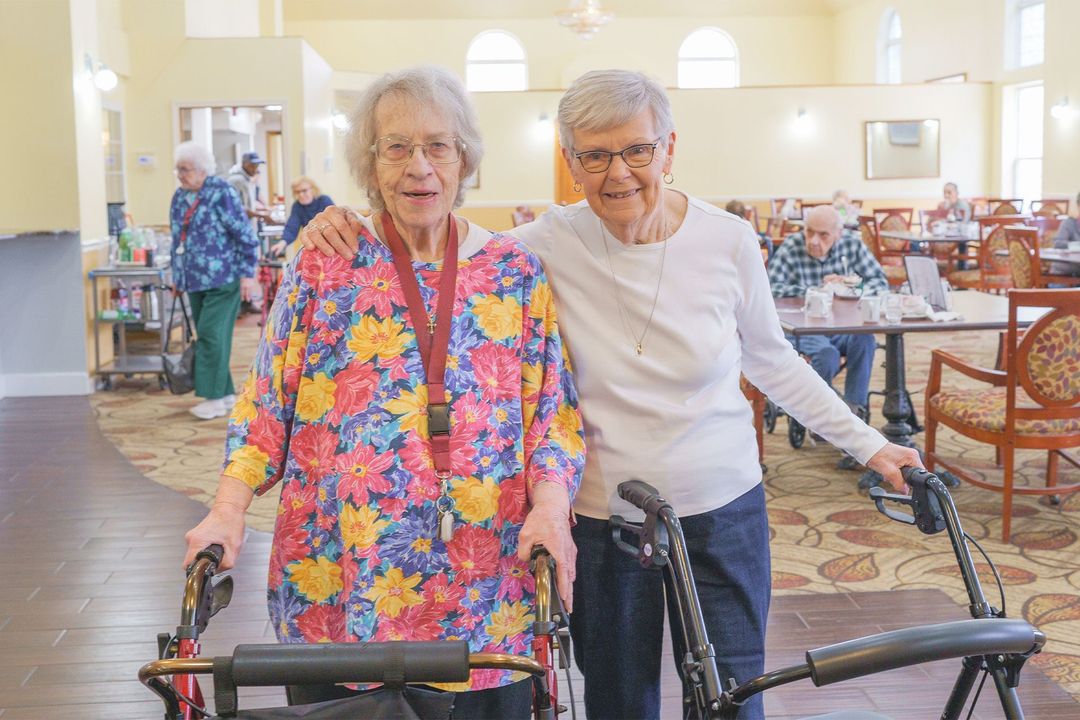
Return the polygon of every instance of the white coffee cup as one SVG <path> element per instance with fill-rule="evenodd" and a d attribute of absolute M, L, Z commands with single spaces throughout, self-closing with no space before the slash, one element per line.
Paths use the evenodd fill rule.
<path fill-rule="evenodd" d="M 858 301 L 857 305 L 860 311 L 861 317 L 863 323 L 875 323 L 879 322 L 881 309 L 881 298 L 878 296 L 864 296 Z"/>
<path fill-rule="evenodd" d="M 827 317 L 831 314 L 832 292 L 825 289 L 812 287 L 807 289 L 805 297 L 805 312 L 808 317 Z"/>

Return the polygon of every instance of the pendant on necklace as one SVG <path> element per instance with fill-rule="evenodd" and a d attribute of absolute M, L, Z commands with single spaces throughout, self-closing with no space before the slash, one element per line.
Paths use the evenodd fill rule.
<path fill-rule="evenodd" d="M 640 356 L 643 354 L 643 346 L 641 343 L 637 343 L 635 347 L 637 355 Z"/>
<path fill-rule="evenodd" d="M 428 322 L 428 332 L 433 335 L 435 331 L 436 322 L 433 317 L 429 317 Z"/>

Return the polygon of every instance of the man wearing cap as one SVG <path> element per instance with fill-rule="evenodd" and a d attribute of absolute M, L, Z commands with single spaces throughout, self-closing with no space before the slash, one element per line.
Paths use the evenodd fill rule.
<path fill-rule="evenodd" d="M 251 219 L 254 229 L 258 230 L 257 224 L 259 220 L 267 220 L 270 215 L 269 209 L 258 199 L 258 185 L 256 181 L 261 165 L 265 163 L 256 151 L 243 153 L 240 163 L 232 167 L 226 180 L 239 194 L 247 217 Z"/>
<path fill-rule="evenodd" d="M 259 199 L 257 177 L 264 161 L 256 151 L 243 153 L 240 163 L 232 167 L 226 180 L 239 195 L 245 212 L 256 234 L 261 230 L 260 223 L 270 219 L 270 211 Z M 241 305 L 241 313 L 261 313 L 263 300 L 261 288 L 257 288 L 250 300 L 244 300 Z"/>

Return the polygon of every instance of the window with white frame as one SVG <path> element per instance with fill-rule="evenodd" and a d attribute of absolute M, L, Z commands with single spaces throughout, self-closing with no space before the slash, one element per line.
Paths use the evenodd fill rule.
<path fill-rule="evenodd" d="M 466 64 L 466 85 L 468 90 L 476 92 L 503 91 L 522 91 L 528 89 L 526 56 L 522 43 L 510 33 L 499 30 L 489 30 L 481 33 L 474 38 L 467 51 Z"/>
<path fill-rule="evenodd" d="M 1006 53 L 1006 68 L 1013 69 L 1043 64 L 1044 59 L 1045 31 L 1045 0 L 1007 0 L 1005 49 Z"/>
<path fill-rule="evenodd" d="M 737 46 L 729 34 L 718 28 L 712 27 L 702 27 L 692 32 L 681 44 L 678 55 L 677 80 L 679 88 L 716 88 L 737 87 L 739 83 L 739 70 Z"/>
<path fill-rule="evenodd" d="M 1040 198 L 1042 193 L 1044 88 L 1041 82 L 1006 87 L 1003 96 L 1005 104 L 1002 129 L 1005 176 L 1002 190 L 1008 196 L 1030 200 Z"/>
<path fill-rule="evenodd" d="M 877 39 L 877 83 L 897 84 L 901 83 L 902 28 L 899 14 L 892 8 L 887 8 L 882 16 Z"/>

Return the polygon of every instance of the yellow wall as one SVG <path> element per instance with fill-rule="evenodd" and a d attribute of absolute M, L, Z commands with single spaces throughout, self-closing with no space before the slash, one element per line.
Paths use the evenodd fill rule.
<path fill-rule="evenodd" d="M 0 154 L 7 169 L 0 174 L 0 228 L 24 230 L 71 229 L 80 227 L 73 83 L 81 82 L 82 76 L 73 76 L 72 19 L 68 0 L 11 0 L 0 3 L 0 67 L 6 68 L 0 75 L 0 97 L 5 98 L 5 110 L 0 116 Z"/>
<path fill-rule="evenodd" d="M 529 87 L 537 89 L 564 89 L 572 79 L 591 68 L 626 67 L 647 71 L 666 85 L 676 86 L 676 64 L 679 46 L 689 33 L 701 26 L 716 26 L 728 32 L 738 44 L 742 66 L 741 85 L 832 83 L 834 42 L 831 17 L 823 15 L 770 16 L 619 18 L 589 41 L 582 40 L 550 18 L 505 20 L 389 20 L 341 21 L 285 20 L 285 34 L 304 37 L 336 70 L 374 72 L 420 63 L 438 63 L 464 75 L 466 50 L 474 37 L 484 30 L 496 28 L 515 34 L 523 43 L 529 63 Z"/>
<path fill-rule="evenodd" d="M 303 41 L 297 38 L 246 38 L 242 39 L 182 39 L 169 56 L 169 62 L 152 73 L 143 73 L 140 54 L 151 51 L 142 38 L 133 48 L 133 74 L 126 88 L 126 145 L 128 180 L 128 207 L 138 224 L 157 224 L 167 222 L 169 201 L 176 187 L 172 154 L 179 137 L 176 105 L 201 105 L 281 103 L 285 107 L 283 115 L 287 142 L 285 176 L 290 178 L 299 173 L 305 138 L 302 47 Z M 156 159 L 156 166 L 149 170 L 136 167 L 133 159 L 139 153 L 152 153 Z"/>
<path fill-rule="evenodd" d="M 1046 11 L 1046 60 L 1044 68 L 1045 99 L 1047 112 L 1044 129 L 1044 159 L 1043 188 L 1045 196 L 1066 195 L 1075 198 L 1080 188 L 1080 44 L 1075 35 L 1080 25 L 1080 3 L 1075 0 L 1048 0 Z M 1049 116 L 1050 106 L 1067 96 L 1071 107 L 1079 116 L 1061 120 Z"/>

